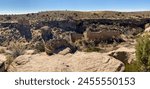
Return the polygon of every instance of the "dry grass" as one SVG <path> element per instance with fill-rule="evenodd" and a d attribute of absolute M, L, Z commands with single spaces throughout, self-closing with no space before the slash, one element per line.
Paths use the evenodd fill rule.
<path fill-rule="evenodd" d="M 6 63 L 8 66 L 13 62 L 14 58 L 12 55 L 8 54 L 6 56 L 7 62 Z"/>
<path fill-rule="evenodd" d="M 38 42 L 37 41 L 35 45 L 36 53 L 45 52 L 45 46 L 43 42 L 41 41 Z"/>
<path fill-rule="evenodd" d="M 12 53 L 11 54 L 13 58 L 15 58 L 19 56 L 24 54 L 25 52 L 25 45 L 22 43 L 17 42 L 13 42 L 9 44 L 11 45 L 8 47 L 9 51 L 10 49 Z"/>
<path fill-rule="evenodd" d="M 0 50 L 0 54 L 3 53 L 5 53 L 5 49 L 1 48 Z"/>
<path fill-rule="evenodd" d="M 8 69 L 8 66 L 12 63 L 15 58 L 19 56 L 24 54 L 25 52 L 25 45 L 24 47 L 23 43 L 15 42 L 11 42 L 7 49 L 11 51 L 10 53 L 5 53 L 7 61 L 6 62 L 6 66 Z"/>

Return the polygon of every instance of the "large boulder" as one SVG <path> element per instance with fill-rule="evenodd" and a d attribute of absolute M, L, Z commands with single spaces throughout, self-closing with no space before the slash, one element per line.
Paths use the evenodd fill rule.
<path fill-rule="evenodd" d="M 46 42 L 51 39 L 53 39 L 53 35 L 51 30 L 49 26 L 43 26 L 42 28 L 41 26 L 41 31 L 42 39 Z"/>
<path fill-rule="evenodd" d="M 133 62 L 136 58 L 135 57 L 135 48 L 132 48 L 122 47 L 118 49 L 110 52 L 109 51 L 108 55 L 113 57 L 117 59 L 118 60 L 122 61 L 124 63 L 128 63 L 129 64 Z"/>
<path fill-rule="evenodd" d="M 114 58 L 101 53 L 91 52 L 93 53 L 82 52 L 78 52 L 73 55 L 72 56 L 70 59 L 71 59 L 70 64 L 72 67 L 73 71 L 82 72 L 119 72 L 124 71 L 124 67 L 125 68 L 123 63 L 119 61 Z"/>
<path fill-rule="evenodd" d="M 49 41 L 45 43 L 45 50 L 48 55 L 51 55 L 55 53 L 59 53 L 59 52 L 64 50 L 65 48 L 69 47 L 72 51 L 73 53 L 74 51 L 75 50 L 73 46 L 71 46 L 71 44 L 65 40 L 63 39 L 51 39 L 53 40 L 49 40 Z"/>
<path fill-rule="evenodd" d="M 23 55 L 18 57 L 12 62 L 7 71 L 10 72 L 119 72 L 124 71 L 124 65 L 121 61 L 117 60 L 116 59 L 105 54 L 93 52 L 92 53 L 82 52 L 77 52 L 73 54 L 62 55 L 58 54 L 50 56 L 47 55 L 43 53 L 39 54 L 31 55 Z"/>
<path fill-rule="evenodd" d="M 71 50 L 68 46 L 67 48 L 59 52 L 59 54 L 64 55 L 65 55 L 72 52 L 71 51 Z"/>

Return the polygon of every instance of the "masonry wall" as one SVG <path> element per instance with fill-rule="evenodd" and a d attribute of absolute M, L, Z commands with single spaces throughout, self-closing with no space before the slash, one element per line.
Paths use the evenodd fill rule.
<path fill-rule="evenodd" d="M 116 31 L 107 31 L 95 32 L 88 31 L 84 32 L 84 37 L 86 41 L 95 41 L 106 40 L 118 37 L 120 36 L 120 32 Z"/>
<path fill-rule="evenodd" d="M 70 36 L 71 42 L 74 42 L 78 40 L 83 38 L 83 34 L 74 33 L 70 33 Z"/>

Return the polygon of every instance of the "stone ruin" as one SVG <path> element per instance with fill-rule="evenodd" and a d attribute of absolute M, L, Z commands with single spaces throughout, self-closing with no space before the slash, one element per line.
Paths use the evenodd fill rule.
<path fill-rule="evenodd" d="M 69 34 L 70 42 L 73 43 L 77 41 L 78 40 L 84 39 L 82 38 L 84 37 L 83 34 L 80 34 L 73 32 Z"/>
<path fill-rule="evenodd" d="M 95 42 L 108 41 L 112 40 L 113 42 L 113 40 L 118 41 L 120 41 L 118 40 L 122 38 L 120 36 L 121 34 L 122 33 L 116 30 L 102 30 L 98 31 L 94 32 L 96 31 L 91 31 L 88 29 L 82 34 L 74 33 L 70 33 L 69 38 L 70 36 L 70 41 L 73 43 L 79 40 L 84 40 L 88 42 L 93 42 L 94 41 Z"/>
<path fill-rule="evenodd" d="M 84 39 L 87 41 L 96 41 L 97 42 L 110 40 L 113 39 L 111 40 L 119 38 L 121 34 L 119 31 L 111 30 L 104 30 L 96 32 L 93 32 L 89 30 L 88 30 L 84 32 Z"/>

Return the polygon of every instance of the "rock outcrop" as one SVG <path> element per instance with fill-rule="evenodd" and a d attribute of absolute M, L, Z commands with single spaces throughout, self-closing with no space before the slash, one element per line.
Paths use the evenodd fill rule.
<path fill-rule="evenodd" d="M 133 48 L 122 47 L 114 51 L 109 52 L 108 55 L 113 57 L 117 59 L 118 60 L 123 61 L 121 62 L 126 63 L 130 64 L 131 63 L 136 59 L 135 54 L 135 49 Z"/>
<path fill-rule="evenodd" d="M 46 42 L 51 39 L 53 39 L 53 35 L 51 29 L 47 26 L 45 26 L 41 28 L 41 33 L 42 39 Z"/>
<path fill-rule="evenodd" d="M 0 22 L 0 27 L 3 28 L 9 27 L 10 28 L 17 27 L 15 26 L 19 23 L 16 21 L 9 21 L 5 22 Z"/>
<path fill-rule="evenodd" d="M 147 23 L 145 26 L 145 32 L 150 32 L 150 23 Z"/>
<path fill-rule="evenodd" d="M 65 55 L 72 52 L 71 51 L 71 50 L 68 46 L 67 48 L 59 52 L 58 54 Z"/>
<path fill-rule="evenodd" d="M 0 72 L 5 72 L 6 70 L 6 66 L 5 62 L 7 61 L 6 56 L 4 54 L 0 54 Z"/>
<path fill-rule="evenodd" d="M 16 58 L 9 67 L 7 71 L 12 72 L 119 72 L 124 71 L 124 64 L 118 60 L 117 60 L 114 58 L 104 54 L 93 52 L 94 53 L 79 52 L 74 53 L 76 54 L 72 54 L 62 55 L 58 54 L 50 56 L 46 55 L 42 53 L 43 54 L 29 55 L 23 55 Z"/>
<path fill-rule="evenodd" d="M 16 27 L 20 33 L 23 38 L 24 36 L 27 41 L 31 41 L 32 39 L 32 35 L 30 25 L 29 20 L 23 19 L 19 19 L 18 21 L 18 25 Z"/>
<path fill-rule="evenodd" d="M 53 40 L 49 40 L 49 41 L 45 43 L 45 50 L 48 55 L 52 55 L 53 54 L 58 53 L 68 47 L 72 50 L 72 52 L 75 50 L 72 45 L 67 42 L 66 40 L 62 39 L 51 39 Z"/>

